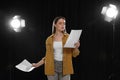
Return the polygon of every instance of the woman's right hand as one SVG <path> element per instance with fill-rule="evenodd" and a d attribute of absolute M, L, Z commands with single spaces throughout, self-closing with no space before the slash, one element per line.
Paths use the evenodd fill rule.
<path fill-rule="evenodd" d="M 32 63 L 32 66 L 36 68 L 40 66 L 36 63 Z"/>
<path fill-rule="evenodd" d="M 37 63 L 32 63 L 32 66 L 36 68 L 44 64 L 45 62 L 45 58 L 43 58 Z"/>

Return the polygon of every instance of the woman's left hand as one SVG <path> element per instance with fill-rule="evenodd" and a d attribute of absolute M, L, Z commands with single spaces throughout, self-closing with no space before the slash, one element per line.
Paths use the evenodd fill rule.
<path fill-rule="evenodd" d="M 80 46 L 80 42 L 79 41 L 74 44 L 75 45 L 75 49 L 78 49 Z"/>

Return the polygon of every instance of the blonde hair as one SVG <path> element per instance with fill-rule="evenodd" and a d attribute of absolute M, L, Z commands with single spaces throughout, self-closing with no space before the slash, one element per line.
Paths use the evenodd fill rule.
<path fill-rule="evenodd" d="M 57 20 L 62 19 L 66 20 L 65 17 L 59 16 L 55 18 L 54 18 L 52 26 L 52 34 L 54 34 L 56 29 L 55 28 L 55 24 L 59 21 Z M 68 33 L 66 31 L 66 27 L 64 31 L 62 32 L 64 33 Z"/>

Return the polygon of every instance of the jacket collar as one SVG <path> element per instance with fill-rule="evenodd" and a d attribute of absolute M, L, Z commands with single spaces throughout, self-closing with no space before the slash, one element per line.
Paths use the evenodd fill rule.
<path fill-rule="evenodd" d="M 52 33 L 54 34 L 50 35 L 50 39 L 51 38 L 56 34 Z M 64 33 L 64 35 L 63 33 L 64 37 L 69 33 Z"/>
<path fill-rule="evenodd" d="M 63 35 L 62 42 L 63 47 L 69 34 L 68 33 L 64 33 Z M 53 34 L 49 36 L 51 43 L 52 45 L 53 43 L 53 38 L 55 34 Z"/>

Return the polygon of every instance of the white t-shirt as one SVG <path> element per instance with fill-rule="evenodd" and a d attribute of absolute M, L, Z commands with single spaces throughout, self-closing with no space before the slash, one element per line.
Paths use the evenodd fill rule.
<path fill-rule="evenodd" d="M 58 61 L 62 61 L 63 59 L 63 54 L 62 41 L 54 41 L 53 43 L 54 55 L 54 60 Z"/>

